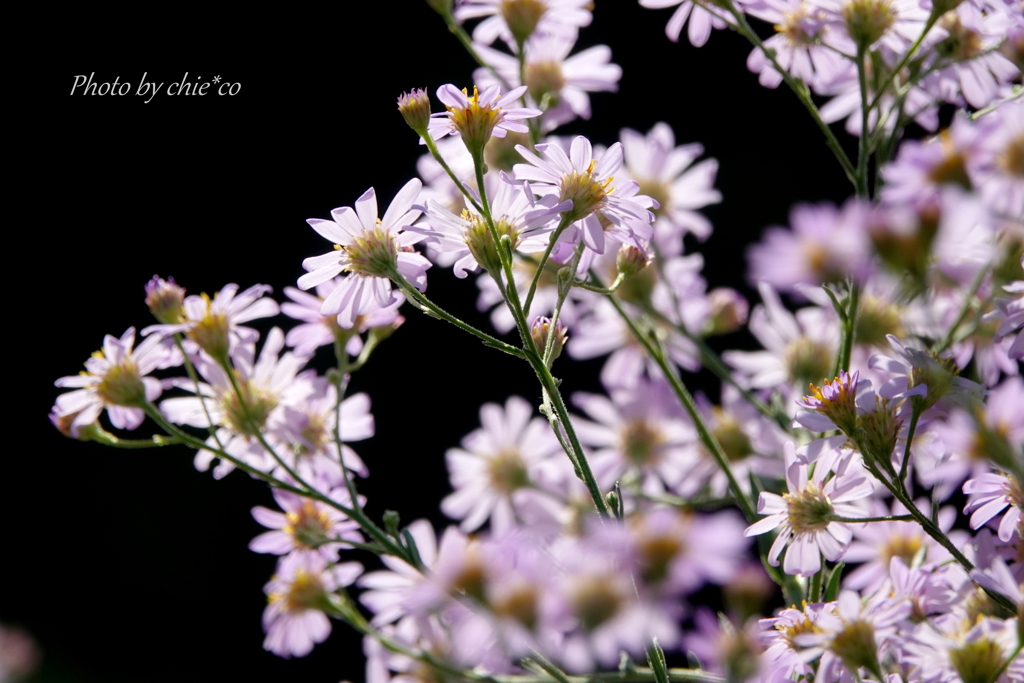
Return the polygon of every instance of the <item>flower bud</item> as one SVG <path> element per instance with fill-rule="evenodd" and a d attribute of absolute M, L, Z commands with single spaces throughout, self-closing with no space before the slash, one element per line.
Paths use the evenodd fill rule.
<path fill-rule="evenodd" d="M 427 138 L 427 126 L 431 116 L 429 95 L 426 90 L 417 88 L 407 93 L 403 92 L 397 99 L 398 109 L 407 124 L 422 137 Z"/>
<path fill-rule="evenodd" d="M 708 300 L 710 308 L 708 320 L 705 324 L 703 332 L 705 336 L 710 336 L 727 334 L 737 330 L 746 322 L 749 308 L 748 302 L 735 290 L 728 288 L 716 288 L 709 293 Z"/>
<path fill-rule="evenodd" d="M 500 5 L 500 11 L 503 18 L 517 44 L 522 45 L 535 31 L 543 15 L 547 10 L 546 3 L 541 0 L 504 0 Z"/>
<path fill-rule="evenodd" d="M 871 46 L 885 34 L 895 23 L 896 17 L 891 0 L 849 0 L 843 8 L 842 13 L 849 34 L 858 45 L 865 49 Z"/>
<path fill-rule="evenodd" d="M 547 348 L 549 333 L 550 335 L 551 320 L 544 316 L 538 316 L 534 321 L 531 327 L 531 336 L 538 348 L 542 351 Z M 553 345 L 551 362 L 558 358 L 567 340 L 567 329 L 559 320 L 555 327 L 555 337 L 553 341 Z"/>
<path fill-rule="evenodd" d="M 154 317 L 162 324 L 174 324 L 182 322 L 184 315 L 183 303 L 185 295 L 185 289 L 177 285 L 172 277 L 165 281 L 154 274 L 152 279 L 146 284 L 145 289 L 146 294 L 145 301 Z"/>
<path fill-rule="evenodd" d="M 633 277 L 646 268 L 652 261 L 652 257 L 642 249 L 632 245 L 623 244 L 619 249 L 616 258 L 616 266 L 618 273 L 622 275 L 625 280 Z"/>

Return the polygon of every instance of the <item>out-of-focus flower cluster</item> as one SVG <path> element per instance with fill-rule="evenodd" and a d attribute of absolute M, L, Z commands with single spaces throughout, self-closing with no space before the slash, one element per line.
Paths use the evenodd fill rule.
<path fill-rule="evenodd" d="M 280 558 L 266 590 L 265 647 L 281 656 L 303 656 L 328 636 L 334 617 L 366 635 L 367 681 L 432 680 L 436 671 L 517 674 L 557 666 L 573 673 L 632 669 L 646 656 L 654 681 L 661 651 L 689 652 L 702 668 L 729 681 L 1012 682 L 1024 678 L 1021 625 L 1024 608 L 1024 390 L 1019 363 L 1024 347 L 1024 101 L 1020 100 L 1022 7 L 998 0 L 933 3 L 911 0 L 641 0 L 645 7 L 679 6 L 666 31 L 675 40 L 688 20 L 690 41 L 702 45 L 713 28 L 750 32 L 747 16 L 772 23 L 777 31 L 747 61 L 762 83 L 833 98 L 819 110 L 823 124 L 843 118 L 862 141 L 860 158 L 847 169 L 860 195 L 842 204 L 801 205 L 748 250 L 748 280 L 761 297 L 753 309 L 736 289 L 708 289 L 701 256 L 684 248 L 712 237 L 712 225 L 701 210 L 723 199 L 714 186 L 717 164 L 697 143 L 679 144 L 667 122 L 644 133 L 625 128 L 609 147 L 550 135 L 562 123 L 591 115 L 588 92 L 615 90 L 621 72 L 605 45 L 573 53 L 578 30 L 591 22 L 589 3 L 581 0 L 470 0 L 432 3 L 452 23 L 478 18 L 471 47 L 482 62 L 474 87 L 440 86 L 436 113 L 426 90 L 400 96 L 399 109 L 428 151 L 381 217 L 374 189 L 309 225 L 335 247 L 302 263 L 307 272 L 278 307 L 264 285 L 196 297 L 155 276 L 145 298 L 158 324 L 106 339 L 80 376 L 65 377 L 51 419 L 68 436 L 116 444 L 125 439 L 100 426 L 103 411 L 116 430 L 136 430 L 148 415 L 167 435 L 196 449 L 195 466 L 219 478 L 238 468 L 273 485 L 277 509 L 252 509 L 265 531 L 249 547 Z M 368 396 L 345 396 L 348 379 L 403 322 L 397 310 L 407 301 L 530 363 L 543 384 L 540 409 L 519 397 L 480 408 L 480 426 L 446 454 L 452 489 L 440 508 L 454 523 L 437 536 L 429 522 L 370 521 L 355 482 L 370 471 L 349 444 L 374 436 Z M 517 330 L 521 348 L 471 327 L 427 298 L 427 273 L 436 264 L 463 278 L 478 271 L 479 302 L 499 336 Z M 604 358 L 601 393 L 572 392 L 564 403 L 550 369 L 559 357 Z M 943 103 L 971 107 L 932 139 L 900 141 L 911 119 L 934 132 Z M 273 327 L 264 340 L 245 323 L 281 312 L 299 322 L 288 333 Z M 721 385 L 691 398 L 681 379 L 705 367 Z M 325 377 L 306 367 L 320 346 L 333 347 L 338 367 Z M 379 553 L 387 569 L 368 572 L 347 556 L 364 550 Z M 774 581 L 789 607 L 761 619 Z M 732 334 L 746 326 L 761 349 L 741 349 Z M 721 613 L 691 606 L 721 589 Z M 868 188 L 867 155 L 877 160 L 877 192 Z"/>

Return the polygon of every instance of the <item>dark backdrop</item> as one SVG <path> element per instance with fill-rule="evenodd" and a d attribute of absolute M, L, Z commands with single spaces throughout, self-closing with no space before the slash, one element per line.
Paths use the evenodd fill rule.
<path fill-rule="evenodd" d="M 57 377 L 76 373 L 104 336 L 149 324 L 142 287 L 154 273 L 174 277 L 192 293 L 213 292 L 227 282 L 273 284 L 276 297 L 302 273 L 300 261 L 329 247 L 304 221 L 356 200 L 372 184 L 384 205 L 413 174 L 421 148 L 395 111 L 394 97 L 408 88 L 471 84 L 472 62 L 424 3 L 409 2 L 309 15 L 175 14 L 155 10 L 116 25 L 106 16 L 44 17 L 27 33 L 54 66 L 34 72 L 25 97 L 11 103 L 20 122 L 10 133 L 17 222 L 12 233 L 28 238 L 8 249 L 9 294 L 16 314 L 8 319 L 14 382 L 3 471 L 0 622 L 20 624 L 36 637 L 45 655 L 40 680 L 59 681 L 333 681 L 363 678 L 359 639 L 342 625 L 305 660 L 284 661 L 261 650 L 262 586 L 274 569 L 274 558 L 249 552 L 246 545 L 262 529 L 248 514 L 252 505 L 272 503 L 268 489 L 237 472 L 219 482 L 195 470 L 186 450 L 117 451 L 65 440 L 46 421 Z M 703 250 L 710 285 L 743 285 L 743 247 L 767 225 L 785 221 L 792 201 L 846 197 L 845 181 L 809 120 L 790 93 L 764 90 L 744 66 L 749 47 L 738 36 L 718 31 L 701 50 L 664 38 L 669 11 L 645 11 L 626 0 L 601 2 L 580 44 L 608 43 L 624 72 L 619 95 L 593 95 L 594 118 L 561 129 L 609 145 L 623 126 L 645 131 L 658 121 L 670 122 L 680 143 L 699 141 L 722 163 L 717 181 L 725 202 L 707 210 L 716 231 Z M 373 515 L 394 507 L 406 522 L 425 515 L 441 523 L 438 501 L 449 491 L 443 453 L 477 425 L 478 406 L 515 392 L 536 400 L 538 390 L 526 365 L 486 349 L 452 327 L 407 310 L 408 323 L 355 378 L 351 389 L 371 393 L 379 436 L 357 447 L 375 475 L 364 485 Z M 154 80 L 204 82 L 216 75 L 241 86 L 235 96 L 139 98 L 69 95 L 75 75 L 95 72 L 94 82 Z M 476 286 L 434 267 L 428 292 L 439 302 L 483 326 L 487 322 L 474 311 Z M 568 391 L 597 388 L 597 362 L 559 369 Z"/>

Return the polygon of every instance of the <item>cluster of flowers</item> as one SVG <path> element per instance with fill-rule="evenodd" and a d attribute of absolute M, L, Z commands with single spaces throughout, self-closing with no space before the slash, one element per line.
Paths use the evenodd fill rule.
<path fill-rule="evenodd" d="M 477 17 L 474 51 L 484 64 L 472 91 L 445 84 L 436 93 L 446 111 L 433 113 L 427 91 L 400 96 L 398 109 L 429 152 L 380 218 L 375 190 L 309 224 L 336 248 L 302 263 L 307 272 L 279 309 L 264 286 L 189 297 L 174 282 L 153 278 L 145 297 L 159 324 L 106 341 L 81 376 L 64 378 L 52 419 L 67 435 L 117 443 L 97 422 L 104 408 L 114 428 L 136 429 L 148 415 L 173 438 L 197 449 L 196 467 L 221 477 L 237 467 L 272 484 L 279 511 L 257 508 L 252 513 L 267 529 L 250 548 L 282 556 L 267 590 L 265 647 L 283 656 L 303 656 L 328 636 L 331 616 L 366 635 L 367 680 L 431 679 L 434 671 L 516 675 L 531 670 L 589 673 L 647 656 L 651 681 L 666 675 L 663 650 L 690 650 L 706 671 L 739 680 L 1010 681 L 1023 677 L 1024 389 L 1018 361 L 1024 350 L 1024 102 L 1008 101 L 982 116 L 959 115 L 935 140 L 897 144 L 907 120 L 929 121 L 942 101 L 981 109 L 1019 92 L 1021 7 L 996 0 L 935 5 L 889 0 L 683 3 L 668 28 L 675 37 L 689 16 L 691 40 L 700 44 L 713 26 L 750 32 L 744 13 L 777 23 L 778 34 L 749 60 L 767 86 L 796 77 L 819 93 L 837 96 L 819 114 L 827 122 L 855 109 L 863 156 L 850 172 L 861 195 L 842 206 L 802 206 L 749 250 L 750 278 L 763 300 L 749 313 L 749 329 L 764 349 L 715 353 L 707 339 L 735 332 L 748 321 L 748 302 L 734 289 L 708 289 L 699 254 L 684 254 L 683 236 L 707 239 L 712 226 L 697 210 L 721 199 L 713 184 L 717 167 L 698 144 L 678 145 L 667 123 L 644 134 L 628 129 L 608 149 L 547 134 L 566 120 L 589 115 L 588 91 L 614 89 L 620 73 L 604 46 L 568 56 L 590 13 L 584 0 L 468 0 L 458 6 L 433 2 L 451 23 Z M 367 396 L 344 396 L 347 379 L 400 324 L 405 300 L 530 363 L 543 385 L 542 418 L 520 397 L 480 409 L 481 426 L 446 456 L 453 489 L 440 508 L 457 523 L 437 538 L 428 522 L 370 521 L 352 475 L 369 471 L 347 443 L 373 436 Z M 460 279 L 479 269 L 480 303 L 500 334 L 517 330 L 519 348 L 469 326 L 426 297 L 427 270 L 449 266 Z M 562 352 L 576 359 L 608 356 L 601 374 L 605 394 L 572 394 L 573 416 L 549 370 Z M 680 375 L 705 366 L 721 378 L 720 399 L 689 395 Z M 707 584 L 724 587 L 728 610 L 717 618 L 687 604 Z M 257 356 L 257 333 L 243 324 L 280 312 L 303 324 L 269 332 Z M 333 345 L 339 369 L 325 378 L 304 367 L 322 345 Z M 794 607 L 757 620 L 771 577 Z M 377 551 L 389 570 L 368 573 L 340 555 L 352 549 Z M 868 199 L 866 162 L 872 152 L 880 164 L 877 200 Z M 765 571 L 750 563 L 750 538 L 772 533 L 758 548 Z M 183 365 L 189 377 L 153 378 L 150 373 Z M 347 594 L 356 585 L 369 619 Z M 781 295 L 803 307 L 791 313 Z"/>

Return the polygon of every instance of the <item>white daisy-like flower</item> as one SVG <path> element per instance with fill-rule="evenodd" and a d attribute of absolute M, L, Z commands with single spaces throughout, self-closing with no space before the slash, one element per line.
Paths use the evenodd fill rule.
<path fill-rule="evenodd" d="M 615 143 L 598 158 L 594 158 L 594 150 L 589 140 L 580 135 L 572 141 L 568 155 L 556 144 L 542 144 L 535 147 L 546 158 L 542 158 L 520 144 L 516 148 L 529 163 L 514 165 L 515 179 L 537 182 L 534 191 L 556 195 L 560 202 L 573 201 L 569 216 L 571 222 L 582 221 L 583 242 L 596 253 L 604 253 L 605 231 L 617 234 L 617 241 L 624 243 L 632 240 L 634 235 L 644 240 L 650 239 L 653 216 L 634 196 L 640 187 L 634 180 L 613 186 L 614 175 L 621 167 L 623 160 L 623 148 L 621 143 Z M 588 220 L 593 214 L 598 220 Z"/>
<path fill-rule="evenodd" d="M 784 571 L 788 574 L 810 576 L 820 571 L 822 554 L 829 561 L 838 561 L 844 554 L 852 539 L 852 532 L 849 525 L 832 520 L 834 516 L 857 517 L 861 515 L 860 508 L 849 503 L 871 495 L 873 487 L 853 452 L 839 450 L 846 437 L 840 436 L 813 442 L 797 451 L 790 441 L 785 446 L 786 479 L 789 492 L 781 496 L 768 492 L 761 492 L 757 511 L 768 516 L 747 528 L 744 536 L 758 535 L 778 528 L 779 532 L 768 554 L 771 566 L 778 566 L 778 559 L 785 545 L 790 545 L 784 561 Z M 826 481 L 826 476 L 832 472 L 836 475 Z"/>
<path fill-rule="evenodd" d="M 337 315 L 340 327 L 351 329 L 357 316 L 366 315 L 377 307 L 387 308 L 397 301 L 397 294 L 392 291 L 391 279 L 398 274 L 422 292 L 426 287 L 426 270 L 432 265 L 426 258 L 412 250 L 411 246 L 423 238 L 418 233 L 402 231 L 422 213 L 413 207 L 422 183 L 414 177 L 399 191 L 382 218 L 378 218 L 378 207 L 374 189 L 370 188 L 356 201 L 354 210 L 350 207 L 342 207 L 332 211 L 333 220 L 309 219 L 308 223 L 322 236 L 335 243 L 335 251 L 303 260 L 303 267 L 309 272 L 298 279 L 299 288 L 305 290 L 325 282 L 343 272 L 349 273 L 325 299 L 320 311 L 323 316 Z"/>

